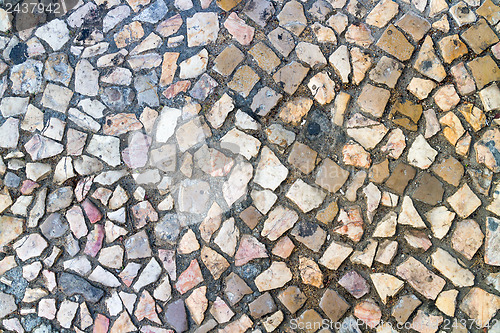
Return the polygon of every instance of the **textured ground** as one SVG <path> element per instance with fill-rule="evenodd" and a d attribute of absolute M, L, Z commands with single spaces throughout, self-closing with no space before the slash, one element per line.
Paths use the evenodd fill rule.
<path fill-rule="evenodd" d="M 97 0 L 67 3 L 69 11 L 63 15 L 8 13 L 13 7 L 0 8 L 0 252 L 0 332 L 210 332 L 449 332 L 500 332 L 500 225 L 500 133 L 499 126 L 500 104 L 500 7 L 495 0 L 469 0 L 450 3 L 444 0 L 310 0 Z"/>

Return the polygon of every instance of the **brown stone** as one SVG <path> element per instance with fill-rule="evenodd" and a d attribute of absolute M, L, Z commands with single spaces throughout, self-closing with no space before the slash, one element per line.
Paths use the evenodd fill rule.
<path fill-rule="evenodd" d="M 408 41 L 401 31 L 398 30 L 395 26 L 391 24 L 387 28 L 382 35 L 376 44 L 380 48 L 391 55 L 395 57 L 401 61 L 405 61 L 409 59 L 413 53 L 414 49 L 413 45 Z"/>
<path fill-rule="evenodd" d="M 224 292 L 230 305 L 234 305 L 240 301 L 244 296 L 253 293 L 252 289 L 247 285 L 243 279 L 233 272 L 231 272 L 225 279 L 225 287 Z"/>
<path fill-rule="evenodd" d="M 295 92 L 307 74 L 310 68 L 304 66 L 297 62 L 294 61 L 289 64 L 279 69 L 273 76 L 274 81 L 283 88 L 285 92 L 291 95 Z"/>
<path fill-rule="evenodd" d="M 410 180 L 414 178 L 416 174 L 416 169 L 406 164 L 401 162 L 396 166 L 391 175 L 387 180 L 385 184 L 389 188 L 398 194 L 403 195 L 404 191 Z"/>
<path fill-rule="evenodd" d="M 407 12 L 401 19 L 396 22 L 396 26 L 400 28 L 412 37 L 414 41 L 420 41 L 430 29 L 432 25 L 428 21 L 412 12 Z"/>
<path fill-rule="evenodd" d="M 500 69 L 494 60 L 488 55 L 482 57 L 478 57 L 466 64 L 471 71 L 475 81 L 478 89 L 481 89 L 485 86 L 494 81 L 500 81 Z"/>
<path fill-rule="evenodd" d="M 244 97 L 247 97 L 254 86 L 260 79 L 259 75 L 250 67 L 245 65 L 239 68 L 233 76 L 233 79 L 227 85 L 229 88 L 234 90 Z"/>
<path fill-rule="evenodd" d="M 391 314 L 396 320 L 400 324 L 404 324 L 408 319 L 416 308 L 422 303 L 416 296 L 412 294 L 401 296 L 392 309 Z"/>
<path fill-rule="evenodd" d="M 292 165 L 297 168 L 304 173 L 308 174 L 314 169 L 317 155 L 316 151 L 313 150 L 306 145 L 301 143 L 297 141 L 293 144 L 292 149 L 288 158 L 288 162 Z"/>
<path fill-rule="evenodd" d="M 250 206 L 241 212 L 239 216 L 245 223 L 249 228 L 253 230 L 257 225 L 262 215 L 254 206 Z"/>
<path fill-rule="evenodd" d="M 444 189 L 441 183 L 438 179 L 427 172 L 424 172 L 422 176 L 417 183 L 417 187 L 414 192 L 412 198 L 423 202 L 431 205 L 435 205 L 442 200 Z"/>
<path fill-rule="evenodd" d="M 340 295 L 335 291 L 331 289 L 326 289 L 320 301 L 319 305 L 328 318 L 334 322 L 339 321 L 345 313 L 350 307 L 350 304 Z"/>
<path fill-rule="evenodd" d="M 451 63 L 456 59 L 468 53 L 467 47 L 460 39 L 458 35 L 451 35 L 445 37 L 441 39 L 438 43 L 442 57 L 446 63 Z"/>
<path fill-rule="evenodd" d="M 369 171 L 369 172 L 368 176 L 370 181 L 374 182 L 379 184 L 384 182 L 389 176 L 390 175 L 389 170 L 389 161 L 385 158 L 383 161 L 372 165 Z"/>
<path fill-rule="evenodd" d="M 216 57 L 214 61 L 214 65 L 213 69 L 220 74 L 225 76 L 229 76 L 243 59 L 244 59 L 244 55 L 237 47 L 233 45 L 229 45 Z"/>
<path fill-rule="evenodd" d="M 289 286 L 278 294 L 278 298 L 283 305 L 293 314 L 299 310 L 303 305 L 306 302 L 307 298 L 303 292 L 299 288 L 295 286 Z"/>
<path fill-rule="evenodd" d="M 332 201 L 323 209 L 317 212 L 316 219 L 325 224 L 327 224 L 333 221 L 338 212 L 338 206 L 337 201 Z"/>
<path fill-rule="evenodd" d="M 262 42 L 259 42 L 251 48 L 249 52 L 257 62 L 257 63 L 265 72 L 271 73 L 276 67 L 280 65 L 280 60 L 273 51 Z"/>
<path fill-rule="evenodd" d="M 462 37 L 475 53 L 479 54 L 495 43 L 499 42 L 499 38 L 495 33 L 489 26 L 485 19 L 481 18 L 472 26 L 462 33 Z"/>
<path fill-rule="evenodd" d="M 464 173 L 464 168 L 460 162 L 451 156 L 446 158 L 439 162 L 434 164 L 432 170 L 435 174 L 448 183 L 456 187 L 458 186 L 462 177 Z"/>
<path fill-rule="evenodd" d="M 275 304 L 274 300 L 269 292 L 266 292 L 258 297 L 248 305 L 251 316 L 256 319 L 273 312 L 277 310 L 276 304 Z"/>
<path fill-rule="evenodd" d="M 378 118 L 382 116 L 386 105 L 390 97 L 390 93 L 388 90 L 374 86 L 370 84 L 366 84 L 363 88 L 362 91 L 357 100 L 357 103 L 361 108 L 364 112 Z"/>
<path fill-rule="evenodd" d="M 337 192 L 343 185 L 349 176 L 349 172 L 343 169 L 338 165 L 330 159 L 326 158 L 322 163 L 316 176 L 316 184 L 327 190 L 332 193 Z"/>

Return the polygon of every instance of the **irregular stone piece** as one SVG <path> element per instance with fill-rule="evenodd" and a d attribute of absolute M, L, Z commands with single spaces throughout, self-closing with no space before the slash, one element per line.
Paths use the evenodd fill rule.
<path fill-rule="evenodd" d="M 208 43 L 216 41 L 219 29 L 219 25 L 218 18 L 217 14 L 213 12 L 202 12 L 194 14 L 191 18 L 187 18 L 187 34 L 188 46 L 190 47 L 207 45 Z"/>
<path fill-rule="evenodd" d="M 299 179 L 288 189 L 286 196 L 288 198 L 296 204 L 302 211 L 306 213 L 315 208 L 319 207 L 324 200 L 326 196 L 325 192 L 317 188 L 313 187 Z"/>
<path fill-rule="evenodd" d="M 486 229 L 485 250 L 484 259 L 485 263 L 491 265 L 496 266 L 500 266 L 500 261 L 496 254 L 500 246 L 500 231 L 498 228 L 500 221 L 493 217 L 487 217 L 486 222 Z"/>
<path fill-rule="evenodd" d="M 354 250 L 348 245 L 344 244 L 334 241 L 332 242 L 325 251 L 319 261 L 320 264 L 332 270 L 336 270 L 351 253 Z"/>
<path fill-rule="evenodd" d="M 465 184 L 451 196 L 447 200 L 447 201 L 453 209 L 459 216 L 463 218 L 467 218 L 471 214 L 481 205 L 481 201 L 474 193 L 467 184 Z"/>
<path fill-rule="evenodd" d="M 268 269 L 263 272 L 255 278 L 255 284 L 260 292 L 265 291 L 279 288 L 283 286 L 292 279 L 292 274 L 290 270 L 284 262 L 280 262 L 274 261 Z"/>
<path fill-rule="evenodd" d="M 235 12 L 232 12 L 225 21 L 224 26 L 233 37 L 235 39 L 242 45 L 249 45 L 253 38 L 255 29 L 252 27 L 246 24 L 244 20 L 239 17 Z"/>
<path fill-rule="evenodd" d="M 69 273 L 63 272 L 60 276 L 58 280 L 59 286 L 62 292 L 67 296 L 72 296 L 76 294 L 80 295 L 86 299 L 86 301 L 93 303 L 97 303 L 101 299 L 104 294 L 103 290 L 94 286 L 87 281 L 83 278 L 73 274 Z"/>
<path fill-rule="evenodd" d="M 291 95 L 295 93 L 301 83 L 307 74 L 309 70 L 309 68 L 302 65 L 299 62 L 293 61 L 292 62 L 284 66 L 277 71 L 273 76 L 274 81 L 283 88 L 285 92 Z"/>
<path fill-rule="evenodd" d="M 446 73 L 444 67 L 435 53 L 433 43 L 431 37 L 427 36 L 424 41 L 421 47 L 418 55 L 416 60 L 414 64 L 414 68 L 419 72 L 424 75 L 436 81 L 440 82 L 446 77 Z"/>
<path fill-rule="evenodd" d="M 460 309 L 472 319 L 474 319 L 477 326 L 482 327 L 486 326 L 493 317 L 498 310 L 500 306 L 500 298 L 496 295 L 487 292 L 477 287 L 473 287 L 462 300 L 460 305 Z"/>
<path fill-rule="evenodd" d="M 297 36 L 299 36 L 305 28 L 307 24 L 307 20 L 304 14 L 303 8 L 301 4 L 297 1 L 294 0 L 286 3 L 283 7 L 281 11 L 277 16 L 280 26 L 288 30 Z"/>
<path fill-rule="evenodd" d="M 320 307 L 330 320 L 336 322 L 341 319 L 345 312 L 350 308 L 350 304 L 340 295 L 335 291 L 329 288 L 324 291 L 319 304 Z"/>
<path fill-rule="evenodd" d="M 406 280 L 411 286 L 425 297 L 429 299 L 435 299 L 441 291 L 446 283 L 445 280 L 430 271 L 421 263 L 413 257 L 410 257 L 397 267 L 396 270 L 397 275 Z"/>
<path fill-rule="evenodd" d="M 423 135 L 419 135 L 415 140 L 409 149 L 407 158 L 409 163 L 412 165 L 422 169 L 427 169 L 433 162 L 438 153 L 428 144 Z"/>
<path fill-rule="evenodd" d="M 380 38 L 376 44 L 381 49 L 395 57 L 401 61 L 405 61 L 409 59 L 413 53 L 414 49 L 413 45 L 409 43 L 405 36 L 395 27 L 393 25 L 389 25 Z"/>
<path fill-rule="evenodd" d="M 495 128 L 486 131 L 483 135 L 480 140 L 475 143 L 474 148 L 476 152 L 476 158 L 477 162 L 485 165 L 489 169 L 495 173 L 500 171 L 500 159 L 497 155 L 498 147 L 500 147 L 500 130 Z"/>
<path fill-rule="evenodd" d="M 472 272 L 462 267 L 454 257 L 446 251 L 438 247 L 435 252 L 431 255 L 432 261 L 433 266 L 452 282 L 455 286 L 459 287 L 463 287 L 470 286 L 474 285 L 475 276 Z"/>

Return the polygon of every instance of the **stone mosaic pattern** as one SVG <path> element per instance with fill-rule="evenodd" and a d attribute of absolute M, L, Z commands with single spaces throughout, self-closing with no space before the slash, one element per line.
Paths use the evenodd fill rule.
<path fill-rule="evenodd" d="M 99 0 L 80 2 L 70 12 L 32 29 L 13 33 L 9 15 L 0 9 L 0 300 L 0 332 L 92 332 L 96 333 L 241 332 L 397 332 L 499 332 L 500 284 L 500 127 L 500 7 L 496 0 L 380 0 Z"/>

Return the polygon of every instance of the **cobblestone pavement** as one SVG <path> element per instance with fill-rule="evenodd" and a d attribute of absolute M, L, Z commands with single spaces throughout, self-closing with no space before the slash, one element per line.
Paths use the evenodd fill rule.
<path fill-rule="evenodd" d="M 40 9 L 32 0 L 24 0 L 26 5 L 4 4 L 0 16 L 0 332 L 168 333 L 173 332 L 382 332 L 500 332 L 500 218 L 500 39 L 500 7 L 497 0 L 307 0 L 67 0 L 65 13 L 26 14 L 23 8 Z"/>

